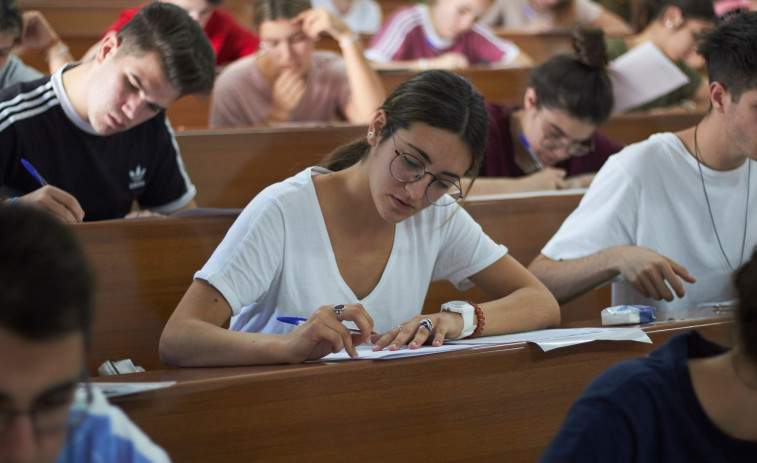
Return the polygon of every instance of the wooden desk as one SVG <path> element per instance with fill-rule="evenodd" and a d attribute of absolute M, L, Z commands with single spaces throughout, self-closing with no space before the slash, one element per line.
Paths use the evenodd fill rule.
<path fill-rule="evenodd" d="M 567 410 L 587 384 L 604 369 L 617 362 L 647 354 L 675 334 L 697 327 L 707 337 L 729 345 L 731 322 L 713 320 L 665 325 L 645 329 L 655 345 L 624 341 L 602 341 L 545 352 L 530 344 L 513 344 L 508 346 L 389 361 L 365 361 L 328 365 L 318 364 L 233 368 L 180 369 L 124 375 L 117 379 L 132 381 L 177 380 L 177 386 L 115 400 L 152 439 L 165 448 L 176 462 L 315 461 L 486 461 L 535 462 L 561 424 Z"/>

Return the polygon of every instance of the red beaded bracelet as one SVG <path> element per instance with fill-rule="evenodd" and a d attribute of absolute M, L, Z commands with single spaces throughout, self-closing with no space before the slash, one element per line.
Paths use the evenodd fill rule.
<path fill-rule="evenodd" d="M 470 301 L 465 301 L 474 307 L 474 311 L 478 321 L 477 326 L 472 334 L 466 337 L 465 339 L 470 339 L 475 338 L 480 336 L 484 329 L 485 325 L 485 317 L 481 308 L 474 302 Z"/>

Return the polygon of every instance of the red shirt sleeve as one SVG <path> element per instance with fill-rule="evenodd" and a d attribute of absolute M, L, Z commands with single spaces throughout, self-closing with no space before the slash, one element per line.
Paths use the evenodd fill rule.
<path fill-rule="evenodd" d="M 107 33 L 113 31 L 118 31 L 128 22 L 129 22 L 144 5 L 140 5 L 139 7 L 131 8 L 123 10 L 120 14 L 116 21 L 104 31 L 103 36 Z"/>
<path fill-rule="evenodd" d="M 216 65 L 222 65 L 235 60 L 241 57 L 254 53 L 259 47 L 259 38 L 238 24 L 229 13 L 223 11 L 215 8 L 205 27 L 205 32 L 209 39 L 216 54 Z"/>

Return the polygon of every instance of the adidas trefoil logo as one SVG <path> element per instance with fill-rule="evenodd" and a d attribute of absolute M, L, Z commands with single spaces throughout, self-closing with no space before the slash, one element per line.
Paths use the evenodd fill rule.
<path fill-rule="evenodd" d="M 132 190 L 144 187 L 145 183 L 144 177 L 146 173 L 146 168 L 139 165 L 133 170 L 129 170 L 129 174 L 130 180 L 129 189 Z"/>

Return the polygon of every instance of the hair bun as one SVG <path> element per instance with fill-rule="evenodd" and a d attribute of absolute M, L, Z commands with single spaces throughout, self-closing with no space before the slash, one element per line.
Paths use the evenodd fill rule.
<path fill-rule="evenodd" d="M 578 60 L 587 66 L 594 68 L 603 68 L 608 64 L 609 60 L 606 43 L 604 37 L 604 31 L 601 29 L 594 29 L 582 27 L 578 27 L 573 30 L 572 37 L 572 44 Z"/>

